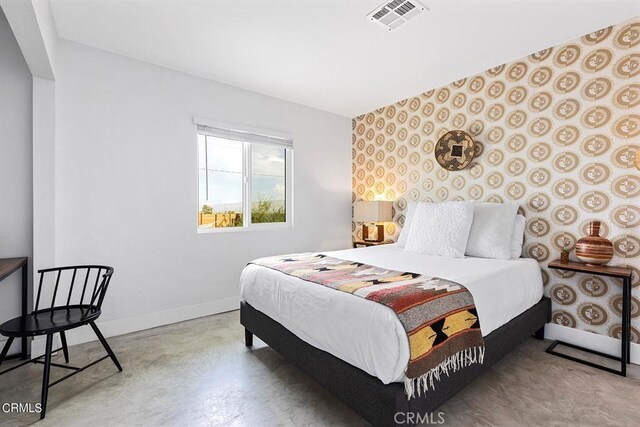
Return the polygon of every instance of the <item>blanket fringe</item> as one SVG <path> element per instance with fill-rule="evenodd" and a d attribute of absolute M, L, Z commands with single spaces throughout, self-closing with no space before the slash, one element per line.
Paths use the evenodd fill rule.
<path fill-rule="evenodd" d="M 413 378 L 406 378 L 404 382 L 405 389 L 408 399 L 414 398 L 416 393 L 419 396 L 429 390 L 435 389 L 435 382 L 441 380 L 441 375 L 445 374 L 448 375 L 472 364 L 482 364 L 484 358 L 485 350 L 484 345 L 480 347 L 472 347 L 461 351 L 449 357 L 438 365 L 419 377 Z"/>

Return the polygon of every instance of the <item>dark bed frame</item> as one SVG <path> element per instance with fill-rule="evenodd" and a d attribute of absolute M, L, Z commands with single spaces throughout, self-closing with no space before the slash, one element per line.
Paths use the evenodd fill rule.
<path fill-rule="evenodd" d="M 544 296 L 539 302 L 529 309 L 485 337 L 485 352 L 484 363 L 471 365 L 452 374 L 438 383 L 435 389 L 419 397 L 408 400 L 402 383 L 393 383 L 385 385 L 377 378 L 324 351 L 314 347 L 299 338 L 280 324 L 244 301 L 241 302 L 241 323 L 245 328 L 245 344 L 252 347 L 254 334 L 308 375 L 337 398 L 375 426 L 395 425 L 394 417 L 396 413 L 409 413 L 418 414 L 423 418 L 434 411 L 469 383 L 488 369 L 514 348 L 532 335 L 539 339 L 544 338 L 544 325 L 551 321 L 551 300 Z"/>

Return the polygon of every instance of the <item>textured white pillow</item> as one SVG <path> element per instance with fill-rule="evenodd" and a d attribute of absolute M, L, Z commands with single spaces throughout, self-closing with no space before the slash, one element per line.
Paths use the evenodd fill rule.
<path fill-rule="evenodd" d="M 473 218 L 474 204 L 468 202 L 420 203 L 416 206 L 405 247 L 408 250 L 425 254 L 459 258 L 464 256 L 466 246 Z"/>
<path fill-rule="evenodd" d="M 518 214 L 515 219 L 513 231 L 510 248 L 510 254 L 512 259 L 516 259 L 521 257 L 523 245 L 524 237 L 524 232 L 526 224 L 526 218 L 522 215 Z"/>
<path fill-rule="evenodd" d="M 418 203 L 414 202 L 409 202 L 406 212 L 404 224 L 397 241 L 397 245 L 401 247 L 405 247 L 413 217 L 416 207 Z"/>
<path fill-rule="evenodd" d="M 485 258 L 504 259 L 511 259 L 511 238 L 513 234 L 515 220 L 517 213 L 518 205 L 515 203 L 477 203 L 474 210 L 473 221 L 466 249 L 466 255 Z"/>

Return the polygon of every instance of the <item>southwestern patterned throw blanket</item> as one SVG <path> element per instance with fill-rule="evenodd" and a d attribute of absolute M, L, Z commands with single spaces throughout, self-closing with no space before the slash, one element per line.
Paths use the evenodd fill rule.
<path fill-rule="evenodd" d="M 472 295 L 465 287 L 457 283 L 437 277 L 427 277 L 414 273 L 389 270 L 357 262 L 338 259 L 321 254 L 301 254 L 264 258 L 251 262 L 295 277 L 385 305 L 394 311 L 406 331 L 410 348 L 410 358 L 406 371 L 405 390 L 409 398 L 433 388 L 442 375 L 447 375 L 472 364 L 483 363 L 484 343 Z"/>

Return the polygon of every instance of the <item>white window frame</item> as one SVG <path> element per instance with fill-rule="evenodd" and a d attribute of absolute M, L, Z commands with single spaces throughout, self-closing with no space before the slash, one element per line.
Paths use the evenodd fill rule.
<path fill-rule="evenodd" d="M 193 118 L 196 129 L 195 137 L 196 141 L 196 169 L 198 190 L 197 195 L 197 213 L 201 209 L 199 197 L 199 162 L 198 135 L 203 134 L 215 137 L 239 141 L 243 144 L 243 225 L 238 227 L 199 228 L 196 220 L 196 228 L 198 233 L 222 233 L 293 228 L 293 219 L 294 215 L 293 208 L 293 138 L 289 133 L 227 124 L 202 118 Z M 252 146 L 257 145 L 278 145 L 285 149 L 285 222 L 275 223 L 260 223 L 252 224 L 251 219 L 251 170 Z"/>

